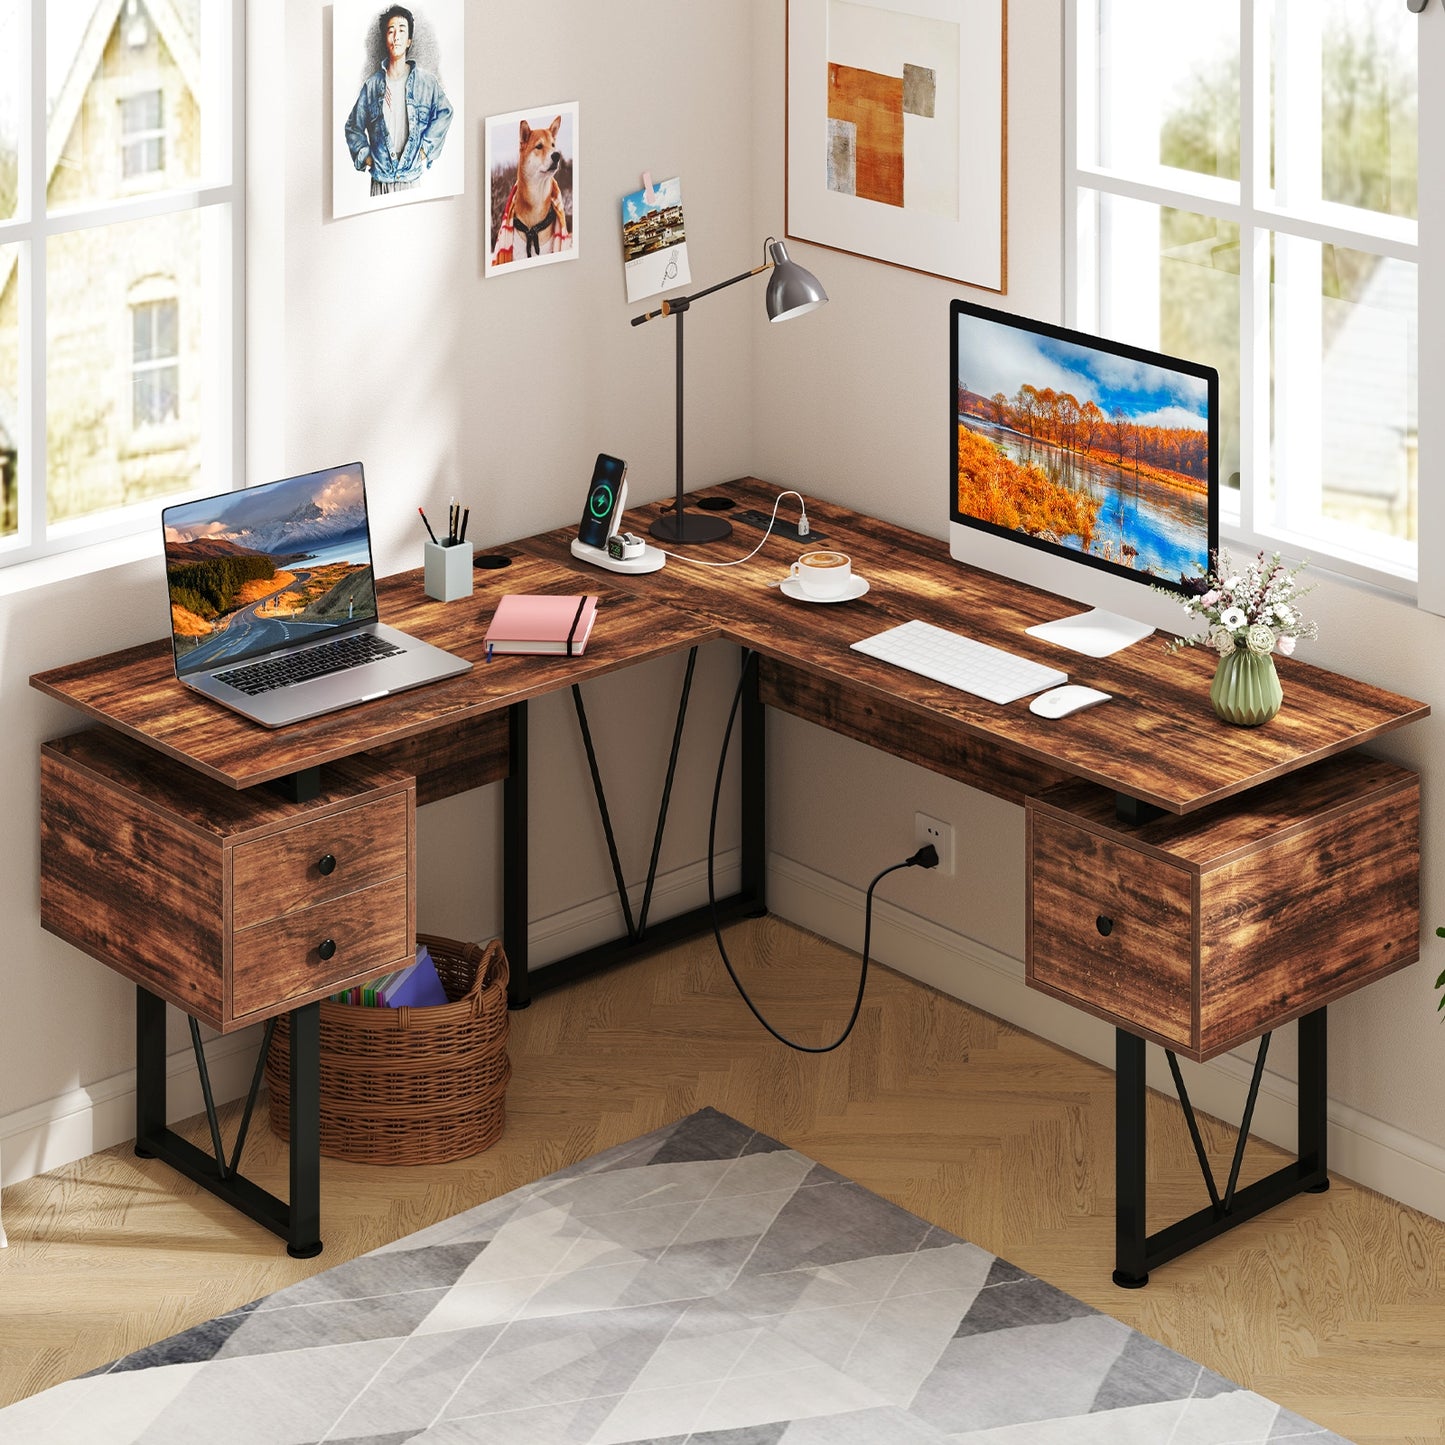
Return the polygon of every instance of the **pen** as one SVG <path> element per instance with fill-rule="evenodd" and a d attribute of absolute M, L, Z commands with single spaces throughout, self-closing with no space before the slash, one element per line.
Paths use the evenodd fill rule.
<path fill-rule="evenodd" d="M 458 543 L 464 541 L 469 517 L 469 506 L 463 510 L 458 537 Z"/>
<path fill-rule="evenodd" d="M 434 544 L 437 542 L 435 534 L 428 520 L 422 507 L 418 506 L 418 511 L 421 516 L 429 536 Z"/>

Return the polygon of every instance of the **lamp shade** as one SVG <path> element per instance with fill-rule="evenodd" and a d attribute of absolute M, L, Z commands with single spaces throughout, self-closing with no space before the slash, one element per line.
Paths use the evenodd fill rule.
<path fill-rule="evenodd" d="M 774 322 L 804 314 L 828 302 L 827 294 L 812 273 L 791 260 L 782 241 L 773 241 L 769 248 L 773 264 L 767 290 L 766 303 L 769 319 Z"/>

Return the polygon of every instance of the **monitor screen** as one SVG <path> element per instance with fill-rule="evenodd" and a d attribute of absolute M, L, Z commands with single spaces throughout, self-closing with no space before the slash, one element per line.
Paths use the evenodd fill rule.
<path fill-rule="evenodd" d="M 1207 567 L 1218 542 L 1218 375 L 1209 367 L 957 300 L 951 303 L 950 416 L 950 504 L 952 521 L 1118 578 L 1180 590 Z M 1067 580 L 1059 590 L 1081 595 Z"/>

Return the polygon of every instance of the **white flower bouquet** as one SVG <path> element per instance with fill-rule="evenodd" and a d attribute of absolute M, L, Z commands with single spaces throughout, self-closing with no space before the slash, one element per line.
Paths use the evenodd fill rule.
<path fill-rule="evenodd" d="M 1212 568 L 1185 582 L 1188 592 L 1179 600 L 1187 615 L 1204 620 L 1208 630 L 1204 636 L 1180 637 L 1165 645 L 1170 653 L 1203 640 L 1223 656 L 1241 649 L 1257 654 L 1292 654 L 1298 639 L 1317 636 L 1317 623 L 1302 618 L 1297 603 L 1312 587 L 1300 587 L 1297 579 L 1307 562 L 1288 569 L 1277 552 L 1267 557 L 1261 550 L 1247 567 L 1238 568 L 1226 552 L 1214 553 Z"/>

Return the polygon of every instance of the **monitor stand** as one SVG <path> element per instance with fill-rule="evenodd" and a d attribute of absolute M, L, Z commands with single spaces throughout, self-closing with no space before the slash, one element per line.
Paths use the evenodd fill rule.
<path fill-rule="evenodd" d="M 1089 611 L 1026 628 L 1028 634 L 1095 658 L 1107 657 L 1151 635 L 1155 630 L 1154 626 L 1095 607 Z"/>

